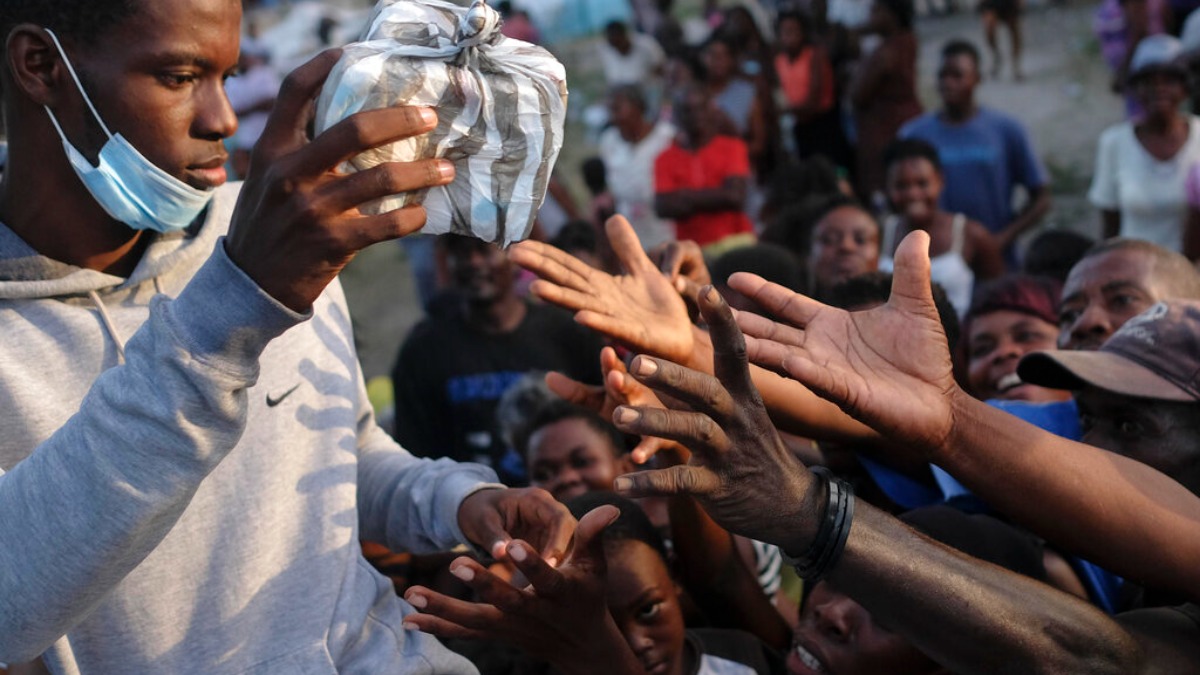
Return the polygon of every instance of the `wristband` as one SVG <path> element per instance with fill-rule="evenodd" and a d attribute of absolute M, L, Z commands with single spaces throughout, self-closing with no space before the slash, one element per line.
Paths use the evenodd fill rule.
<path fill-rule="evenodd" d="M 821 517 L 816 536 L 806 552 L 798 558 L 790 559 L 800 577 L 811 583 L 815 583 L 824 577 L 840 559 L 845 547 L 852 524 L 854 508 L 853 488 L 849 483 L 836 477 L 825 467 L 813 467 L 811 470 L 821 483 L 827 487 L 827 497 L 825 507 Z"/>

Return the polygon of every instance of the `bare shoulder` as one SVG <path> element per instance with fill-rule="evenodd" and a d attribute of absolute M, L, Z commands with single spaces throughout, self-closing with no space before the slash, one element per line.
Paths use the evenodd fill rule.
<path fill-rule="evenodd" d="M 1200 605 L 1189 604 L 1181 606 L 1145 609 L 1122 613 L 1115 618 L 1134 637 L 1143 652 L 1141 675 L 1179 674 L 1200 672 Z"/>

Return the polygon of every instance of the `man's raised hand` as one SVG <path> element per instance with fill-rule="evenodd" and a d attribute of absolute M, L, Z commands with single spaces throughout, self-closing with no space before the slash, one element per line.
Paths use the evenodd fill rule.
<path fill-rule="evenodd" d="M 452 163 L 436 159 L 384 164 L 349 175 L 337 171 L 342 162 L 366 150 L 430 131 L 437 125 L 436 113 L 429 108 L 395 107 L 361 112 L 347 118 L 310 141 L 306 138 L 317 94 L 341 52 L 329 49 L 291 73 L 285 81 L 265 129 L 252 154 L 250 170 L 238 202 L 225 245 L 229 258 L 266 292 L 294 311 L 306 311 L 329 283 L 359 250 L 378 242 L 404 236 L 424 226 L 425 210 L 417 204 L 378 215 L 363 215 L 358 207 L 385 196 L 447 184 L 455 175 Z"/>
<path fill-rule="evenodd" d="M 874 309 L 852 313 L 830 307 L 748 273 L 733 274 L 729 285 L 787 323 L 778 323 L 748 312 L 738 313 L 738 323 L 746 335 L 749 359 L 758 365 L 792 378 L 839 406 L 849 414 L 900 443 L 925 451 L 942 447 L 951 430 L 953 397 L 961 392 L 954 381 L 949 351 L 931 291 L 928 234 L 917 231 L 905 238 L 898 249 L 891 295 L 887 304 Z"/>
<path fill-rule="evenodd" d="M 619 276 L 607 274 L 554 247 L 535 241 L 520 242 L 509 249 L 512 260 L 541 277 L 530 286 L 532 291 L 542 299 L 576 312 L 578 322 L 642 352 L 654 353 L 675 361 L 683 361 L 692 355 L 694 340 L 686 306 L 672 282 L 662 274 L 647 256 L 629 223 L 622 216 L 613 216 L 605 226 L 609 240 L 626 273 Z"/>

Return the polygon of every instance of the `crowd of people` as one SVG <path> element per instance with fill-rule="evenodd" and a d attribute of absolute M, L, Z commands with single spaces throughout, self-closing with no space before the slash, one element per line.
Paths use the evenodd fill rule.
<path fill-rule="evenodd" d="M 389 163 L 352 175 L 337 168 L 358 153 L 435 129 L 439 111 L 408 106 L 360 112 L 313 137 L 308 116 L 339 51 L 323 51 L 279 82 L 268 46 L 244 33 L 239 0 L 21 0 L 0 5 L 6 57 L 0 75 L 8 153 L 0 193 L 0 634 L 0 673 L 536 673 L 641 675 L 1036 673 L 1194 673 L 1200 664 L 1200 130 L 1192 113 L 1188 6 L 1127 0 L 1118 7 L 1124 46 L 1113 67 L 1131 117 L 1100 136 L 1090 199 L 1104 239 L 1036 229 L 1051 207 L 1048 176 L 1020 121 L 975 101 L 986 63 L 973 43 L 955 38 L 940 48 L 937 109 L 923 113 L 916 91 L 915 9 L 908 0 L 703 4 L 703 36 L 681 26 L 670 1 L 631 1 L 634 22 L 608 24 L 596 60 L 609 84 L 607 125 L 585 170 L 596 199 L 582 210 L 559 181 L 549 192 L 567 218 L 546 218 L 510 250 L 461 234 L 418 238 L 426 214 L 420 204 L 373 216 L 359 208 L 383 197 L 451 182 L 455 166 L 441 159 Z M 339 273 L 360 249 L 399 238 L 419 260 L 426 318 L 404 339 L 391 374 L 395 407 L 378 420 L 367 394 Z M 1013 76 L 1020 77 L 1019 1 L 983 3 L 988 38 L 1001 22 L 1013 33 Z M 538 29 L 515 1 L 501 7 L 513 37 L 537 41 Z"/>

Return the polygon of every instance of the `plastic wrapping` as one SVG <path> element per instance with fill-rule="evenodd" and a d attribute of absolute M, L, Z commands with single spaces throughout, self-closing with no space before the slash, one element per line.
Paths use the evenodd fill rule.
<path fill-rule="evenodd" d="M 499 14 L 480 0 L 465 8 L 437 0 L 380 0 L 360 41 L 349 45 L 331 73 L 319 98 L 316 120 L 318 133 L 359 111 L 395 105 L 432 106 L 439 114 L 438 128 L 424 137 L 403 140 L 359 155 L 342 168 L 348 171 L 361 170 L 386 162 L 438 157 L 453 161 L 458 174 L 451 184 L 422 192 L 406 193 L 382 199 L 363 209 L 370 213 L 381 213 L 412 203 L 423 203 L 428 215 L 424 233 L 456 232 L 507 245 L 528 236 L 545 194 L 552 169 L 562 144 L 567 95 L 565 69 L 547 50 L 501 35 Z"/>

